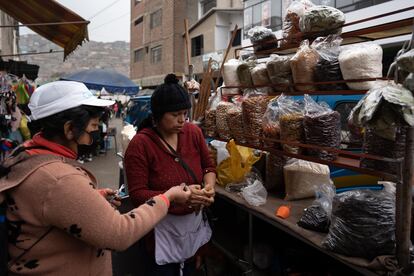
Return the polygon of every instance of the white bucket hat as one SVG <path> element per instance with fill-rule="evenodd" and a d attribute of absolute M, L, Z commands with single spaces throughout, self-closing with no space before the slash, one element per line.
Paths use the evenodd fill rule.
<path fill-rule="evenodd" d="M 41 119 L 78 106 L 84 105 L 102 107 L 113 105 L 116 101 L 105 100 L 99 99 L 93 95 L 91 91 L 82 83 L 73 81 L 57 81 L 48 83 L 37 88 L 31 97 L 28 107 L 31 109 L 31 119 L 36 120 Z"/>

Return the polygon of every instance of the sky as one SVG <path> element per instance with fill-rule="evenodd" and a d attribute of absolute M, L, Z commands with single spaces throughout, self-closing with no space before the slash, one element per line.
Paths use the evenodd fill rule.
<path fill-rule="evenodd" d="M 89 39 L 94 41 L 111 42 L 119 40 L 124 41 L 130 41 L 130 0 L 56 0 L 61 4 L 70 9 L 85 19 L 91 21 L 88 26 Z M 30 33 L 34 33 L 29 29 L 24 27 L 20 30 L 22 35 Z"/>

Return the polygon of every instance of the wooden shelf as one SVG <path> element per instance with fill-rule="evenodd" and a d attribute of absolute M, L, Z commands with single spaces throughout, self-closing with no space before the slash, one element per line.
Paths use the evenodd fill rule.
<path fill-rule="evenodd" d="M 315 157 L 302 154 L 296 154 L 273 148 L 256 146 L 249 143 L 242 143 L 236 140 L 235 138 L 235 142 L 239 145 L 255 149 L 266 151 L 276 155 L 283 156 L 300 159 L 312 162 L 323 164 L 330 166 L 334 166 L 359 172 L 365 174 L 370 175 L 377 176 L 385 180 L 397 182 L 399 178 L 398 176 L 381 171 L 379 171 L 367 168 L 362 168 L 360 165 L 360 159 L 364 157 L 371 159 L 375 159 L 386 162 L 399 162 L 402 160 L 386 158 L 378 156 L 348 152 L 342 150 L 330 149 L 331 151 L 335 151 L 339 152 L 339 156 L 335 160 L 331 161 L 326 160 Z M 325 149 L 324 147 L 291 142 L 286 142 L 286 144 L 297 145 L 302 145 L 308 147 L 308 148 Z M 221 141 L 228 142 L 228 140 L 223 139 L 216 137 L 210 137 L 210 138 Z M 249 135 L 245 135 L 245 140 L 252 137 Z M 265 139 L 268 140 L 276 140 L 274 139 Z M 256 137 L 251 139 L 258 139 Z M 350 156 L 344 156 L 345 154 Z"/>

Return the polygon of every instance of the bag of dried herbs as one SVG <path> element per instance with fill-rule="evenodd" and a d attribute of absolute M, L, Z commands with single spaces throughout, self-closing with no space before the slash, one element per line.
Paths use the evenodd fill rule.
<path fill-rule="evenodd" d="M 333 34 L 342 34 L 342 27 L 345 22 L 345 17 L 344 13 L 337 9 L 329 6 L 320 5 L 311 7 L 305 11 L 299 22 L 300 26 L 300 30 L 304 33 L 310 33 L 319 32 L 324 34 L 322 35 Z"/>
<path fill-rule="evenodd" d="M 249 37 L 252 44 L 254 44 L 254 49 L 255 53 L 266 50 L 275 48 L 278 46 L 276 37 L 274 33 L 273 33 L 271 29 L 268 29 L 262 26 L 258 26 L 251 28 L 248 32 L 248 37 Z"/>
<path fill-rule="evenodd" d="M 281 56 L 275 54 L 271 54 L 269 60 L 266 64 L 267 69 L 270 80 L 272 84 L 281 86 L 274 86 L 273 89 L 275 91 L 282 92 L 287 91 L 291 88 L 284 86 L 293 83 L 292 77 L 292 73 L 291 69 L 290 64 L 291 55 Z"/>

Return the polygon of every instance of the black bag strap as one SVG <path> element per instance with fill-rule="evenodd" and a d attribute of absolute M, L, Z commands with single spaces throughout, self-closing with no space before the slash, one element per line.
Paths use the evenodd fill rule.
<path fill-rule="evenodd" d="M 166 145 L 170 151 L 179 162 L 182 167 L 187 171 L 192 178 L 194 182 L 195 183 L 199 182 L 198 181 L 193 171 L 188 165 L 179 155 L 176 151 L 162 136 L 156 129 L 157 128 L 153 128 L 154 131 L 158 136 Z M 201 186 L 203 186 L 203 183 L 201 183 Z"/>

